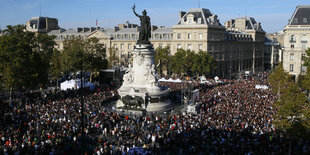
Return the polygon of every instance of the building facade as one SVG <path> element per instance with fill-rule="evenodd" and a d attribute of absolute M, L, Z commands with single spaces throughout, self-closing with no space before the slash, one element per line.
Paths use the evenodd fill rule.
<path fill-rule="evenodd" d="M 58 23 L 58 19 L 54 18 L 46 17 L 33 17 L 27 22 L 26 23 L 26 30 L 29 31 L 39 33 L 47 33 L 53 30 L 55 30 L 59 29 Z"/>
<path fill-rule="evenodd" d="M 306 69 L 302 64 L 303 64 L 302 57 L 306 56 L 305 52 L 310 46 L 309 40 L 310 36 L 310 5 L 305 5 L 301 6 L 297 6 L 295 11 L 290 20 L 289 21 L 288 25 L 285 26 L 284 31 L 284 41 L 283 62 L 283 66 L 286 71 L 295 79 L 297 79 L 299 75 L 305 73 Z"/>
<path fill-rule="evenodd" d="M 264 65 L 264 40 L 265 34 L 260 25 L 252 18 L 248 17 L 233 19 L 229 21 L 223 26 L 219 21 L 217 15 L 211 13 L 208 9 L 199 8 L 197 9 L 191 9 L 186 12 L 181 11 L 177 24 L 170 27 L 162 27 L 152 26 L 152 34 L 150 40 L 155 49 L 159 47 L 170 47 L 171 53 L 172 55 L 176 53 L 178 49 L 192 50 L 197 52 L 201 50 L 210 53 L 216 61 L 217 68 L 211 74 L 223 77 L 236 77 L 240 73 L 246 71 L 250 71 L 254 72 L 259 71 L 263 71 Z M 117 54 L 120 59 L 119 65 L 123 65 L 126 66 L 130 60 L 131 52 L 139 37 L 139 27 L 134 24 L 130 24 L 127 22 L 111 29 L 99 28 L 88 31 L 83 35 L 86 38 L 90 38 L 95 37 L 99 39 L 100 43 L 104 44 L 107 49 L 112 48 L 117 49 Z M 59 30 L 59 31 L 54 30 L 47 34 L 56 36 L 56 41 L 60 50 L 63 48 L 62 42 L 66 39 L 70 38 L 70 35 L 77 36 L 80 32 L 71 30 L 73 32 L 71 33 Z"/>
<path fill-rule="evenodd" d="M 52 35 L 55 36 L 54 42 L 55 41 L 56 43 L 56 48 L 59 50 L 63 50 L 63 48 L 65 40 L 68 40 L 73 38 L 86 39 L 86 37 L 96 30 L 96 28 L 92 27 L 91 28 L 83 27 L 84 28 L 68 29 L 70 30 L 61 29 L 53 30 L 49 32 L 48 31 L 48 35 Z"/>
<path fill-rule="evenodd" d="M 281 61 L 282 63 L 282 50 L 280 42 L 279 43 L 278 38 L 279 36 L 276 37 L 277 34 L 267 34 L 265 38 L 265 41 L 264 46 L 265 44 L 264 52 L 264 68 L 265 70 L 270 71 L 276 67 Z"/>

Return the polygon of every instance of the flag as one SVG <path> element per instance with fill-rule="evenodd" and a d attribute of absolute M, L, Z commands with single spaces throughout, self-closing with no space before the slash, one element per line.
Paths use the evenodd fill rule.
<path fill-rule="evenodd" d="M 98 22 L 96 18 L 96 27 L 98 24 Z"/>

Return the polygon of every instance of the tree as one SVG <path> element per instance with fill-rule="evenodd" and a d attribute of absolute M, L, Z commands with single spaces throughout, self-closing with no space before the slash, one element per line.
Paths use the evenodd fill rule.
<path fill-rule="evenodd" d="M 270 76 L 270 80 L 269 80 L 273 93 L 277 94 L 278 99 L 273 106 L 275 110 L 275 114 L 274 116 L 275 120 L 274 122 L 277 128 L 287 133 L 292 143 L 295 138 L 309 136 L 309 103 L 304 92 L 300 89 L 296 83 L 291 80 L 289 75 L 284 70 L 281 63 L 280 63 L 273 72 Z"/>
<path fill-rule="evenodd" d="M 155 65 L 158 66 L 159 70 L 160 71 L 158 71 L 160 75 L 162 75 L 164 70 L 168 71 L 168 66 L 170 58 L 170 48 L 168 47 L 164 47 L 166 48 L 157 48 L 155 53 Z"/>
<path fill-rule="evenodd" d="M 35 50 L 39 53 L 41 61 L 37 61 L 37 65 L 35 66 L 39 67 L 36 69 L 41 73 L 39 74 L 38 75 L 38 79 L 41 85 L 47 83 L 48 79 L 48 75 L 50 67 L 50 61 L 53 54 L 54 47 L 55 43 L 54 40 L 55 36 L 50 36 L 46 34 L 44 34 L 38 33 L 40 34 L 36 34 L 35 40 L 37 44 L 36 45 Z"/>
<path fill-rule="evenodd" d="M 186 68 L 185 70 L 184 65 L 186 55 L 187 57 L 186 51 L 182 49 L 178 49 L 178 51 L 172 56 L 171 61 L 171 69 L 170 69 L 172 72 L 181 75 L 179 74 L 185 73 Z"/>
<path fill-rule="evenodd" d="M 27 89 L 31 89 L 35 87 L 39 84 L 42 84 L 46 82 L 48 77 L 48 70 L 49 64 L 48 53 L 53 47 L 54 43 L 51 36 L 50 38 L 46 35 L 36 35 L 32 32 L 25 31 L 25 26 L 18 25 L 16 26 L 8 26 L 0 38 L 0 72 L 2 76 L 5 87 L 12 92 L 13 89 L 18 90 L 23 88 Z"/>
<path fill-rule="evenodd" d="M 193 74 L 199 75 L 203 75 L 208 72 L 210 72 L 214 67 L 215 69 L 215 64 L 213 59 L 211 55 L 210 56 L 207 52 L 201 51 L 200 50 L 197 54 L 193 51 L 189 50 L 178 49 L 174 56 L 171 57 L 171 71 L 177 74 L 184 74 L 195 75 Z"/>
<path fill-rule="evenodd" d="M 119 58 L 117 54 L 118 53 L 118 49 L 116 48 L 109 48 L 108 50 L 109 52 L 108 65 L 110 68 L 115 65 L 115 64 L 119 62 Z"/>
<path fill-rule="evenodd" d="M 88 64 L 86 69 L 90 71 L 91 73 L 90 80 L 92 83 L 92 74 L 97 73 L 98 73 L 100 69 L 106 69 L 108 65 L 108 61 L 106 59 L 106 50 L 104 46 L 104 44 L 100 44 L 99 41 L 99 39 L 95 38 L 90 38 L 85 41 L 85 51 L 87 54 L 87 60 Z"/>
<path fill-rule="evenodd" d="M 289 82 L 283 90 L 282 99 L 277 101 L 274 105 L 275 111 L 276 111 L 275 120 L 274 122 L 276 126 L 277 127 L 282 130 L 286 132 L 290 135 L 290 138 L 303 137 L 305 133 L 306 133 L 308 129 L 307 128 L 309 122 L 309 118 L 306 114 L 304 110 L 306 108 L 309 106 L 305 95 L 298 87 L 296 83 L 292 82 Z"/>
<path fill-rule="evenodd" d="M 73 72 L 75 76 L 76 74 L 76 72 L 82 68 L 86 68 L 87 64 L 88 65 L 86 61 L 88 56 L 87 57 L 84 47 L 84 41 L 80 39 L 69 39 L 71 40 L 66 40 L 64 43 L 64 48 L 62 52 L 62 57 L 64 58 L 63 63 L 64 68 L 66 72 Z"/>
<path fill-rule="evenodd" d="M 59 77 L 63 74 L 63 66 L 61 54 L 57 49 L 54 49 L 53 53 L 52 54 L 51 61 L 50 74 L 52 75 L 52 79 L 55 80 L 56 80 L 56 89 L 57 91 L 58 81 Z"/>
<path fill-rule="evenodd" d="M 193 73 L 199 75 L 197 76 L 204 75 L 212 70 L 211 69 L 215 68 L 215 65 L 213 57 L 211 55 L 204 51 L 199 51 L 198 54 L 195 54 L 193 61 L 192 69 Z"/>
<path fill-rule="evenodd" d="M 309 97 L 310 87 L 310 47 L 307 51 L 306 49 L 306 53 L 307 57 L 303 57 L 302 59 L 304 62 L 303 66 L 306 66 L 307 67 L 307 71 L 305 75 L 300 75 L 300 78 L 298 78 L 298 82 L 301 88 L 302 88 L 308 92 L 307 94 Z"/>
<path fill-rule="evenodd" d="M 281 98 L 281 93 L 283 93 L 283 89 L 285 88 L 288 83 L 290 78 L 289 79 L 289 74 L 285 72 L 283 68 L 282 63 L 279 63 L 279 64 L 272 73 L 271 73 L 269 82 L 274 93 L 277 94 L 278 100 L 282 99 Z"/>
<path fill-rule="evenodd" d="M 107 67 L 107 60 L 105 59 L 106 55 L 106 51 L 103 44 L 100 44 L 98 39 L 94 38 L 86 39 L 88 40 L 76 39 L 72 38 L 72 39 L 65 41 L 63 53 L 62 54 L 64 71 L 67 72 L 73 72 L 75 75 L 77 71 L 82 69 L 88 71 L 92 73 L 95 71 L 96 72 Z"/>

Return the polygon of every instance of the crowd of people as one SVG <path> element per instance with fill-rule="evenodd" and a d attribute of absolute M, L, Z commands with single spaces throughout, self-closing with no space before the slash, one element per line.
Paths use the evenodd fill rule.
<path fill-rule="evenodd" d="M 275 112 L 272 105 L 276 98 L 269 89 L 255 89 L 256 84 L 266 84 L 267 75 L 259 78 L 251 78 L 231 81 L 227 84 L 217 85 L 211 88 L 205 89 L 197 83 L 196 87 L 200 89 L 200 96 L 199 100 L 202 104 L 201 108 L 197 114 L 182 112 L 170 114 L 151 114 L 144 116 L 119 113 L 106 107 L 106 101 L 117 96 L 117 89 L 99 90 L 84 96 L 84 132 L 81 127 L 81 98 L 78 92 L 74 91 L 64 92 L 56 94 L 52 93 L 39 96 L 20 95 L 20 99 L 10 103 L 2 103 L 0 127 L 0 146 L 1 154 L 85 154 L 140 154 L 286 154 L 290 151 L 296 154 L 310 153 L 310 141 L 306 139 L 301 139 L 290 147 L 289 140 L 285 134 L 276 134 L 276 129 L 273 123 L 273 116 Z M 174 91 L 185 88 L 187 84 L 166 84 Z"/>

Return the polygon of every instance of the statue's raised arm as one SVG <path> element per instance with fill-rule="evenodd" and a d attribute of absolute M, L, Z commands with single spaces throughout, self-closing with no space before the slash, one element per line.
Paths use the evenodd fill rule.
<path fill-rule="evenodd" d="M 135 11 L 135 7 L 136 9 L 135 3 L 132 8 L 134 13 L 137 17 L 140 17 L 140 15 L 138 15 Z"/>

